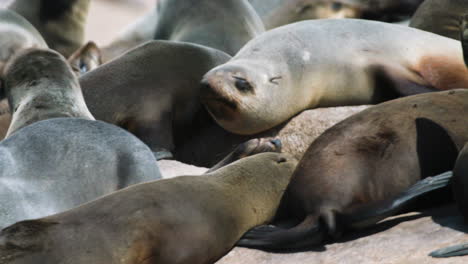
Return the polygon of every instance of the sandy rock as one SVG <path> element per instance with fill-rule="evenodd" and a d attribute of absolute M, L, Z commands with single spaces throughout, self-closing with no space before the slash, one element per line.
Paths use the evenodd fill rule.
<path fill-rule="evenodd" d="M 159 160 L 158 163 L 159 168 L 163 179 L 172 178 L 177 176 L 186 175 L 200 175 L 204 173 L 204 172 L 208 170 L 207 168 L 199 167 L 183 163 L 178 161 L 172 160 Z"/>

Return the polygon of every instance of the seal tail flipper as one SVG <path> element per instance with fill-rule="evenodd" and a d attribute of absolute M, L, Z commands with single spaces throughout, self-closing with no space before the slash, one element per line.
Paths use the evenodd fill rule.
<path fill-rule="evenodd" d="M 468 255 L 468 243 L 466 244 L 462 244 L 448 247 L 434 251 L 429 254 L 431 257 L 438 258 L 443 258 L 457 256 L 463 256 Z"/>
<path fill-rule="evenodd" d="M 279 251 L 299 249 L 318 245 L 324 240 L 324 230 L 318 222 L 316 217 L 308 216 L 301 224 L 289 229 L 285 229 L 275 226 L 262 226 L 256 227 L 247 232 L 237 243 L 236 246 L 273 251 Z"/>
<path fill-rule="evenodd" d="M 389 199 L 369 206 L 366 206 L 356 211 L 351 214 L 338 216 L 339 222 L 343 224 L 348 229 L 359 229 L 370 226 L 388 217 L 397 213 L 407 206 L 410 203 L 421 196 L 433 191 L 439 190 L 443 188 L 448 187 L 453 174 L 452 171 L 449 171 L 433 177 L 428 177 L 419 181 L 408 189 L 393 199 Z"/>

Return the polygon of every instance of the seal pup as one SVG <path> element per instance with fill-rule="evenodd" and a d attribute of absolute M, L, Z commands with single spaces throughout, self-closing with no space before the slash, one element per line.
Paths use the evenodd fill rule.
<path fill-rule="evenodd" d="M 420 94 L 383 103 L 369 108 L 342 121 L 325 132 L 311 144 L 296 169 L 283 199 L 277 219 L 278 223 L 286 220 L 295 222 L 292 227 L 267 226 L 257 228 L 247 234 L 237 245 L 271 250 L 294 249 L 320 244 L 328 237 L 336 237 L 345 229 L 359 228 L 375 224 L 380 218 L 374 216 L 380 207 L 368 209 L 366 206 L 393 198 L 423 178 L 440 174 L 453 168 L 460 148 L 468 141 L 468 127 L 465 119 L 468 114 L 468 89 L 458 89 L 449 91 Z"/>
<path fill-rule="evenodd" d="M 159 158 L 170 155 L 164 150 L 173 151 L 175 146 L 175 138 L 182 137 L 190 137 L 191 128 L 202 107 L 198 98 L 199 94 L 199 82 L 204 74 L 214 67 L 227 61 L 231 57 L 223 52 L 199 45 L 188 43 L 164 41 L 159 40 L 145 43 L 117 58 L 82 76 L 80 82 L 86 102 L 91 112 L 97 119 L 123 127 L 141 139 L 154 151 L 161 154 Z M 203 121 L 209 119 L 209 115 L 204 113 Z M 105 97 L 106 103 L 102 104 Z"/>
<path fill-rule="evenodd" d="M 384 21 L 387 22 L 396 22 L 410 17 L 423 0 L 379 0 L 375 1 L 359 0 L 248 0 L 259 14 L 267 30 L 277 27 L 304 20 L 315 19 L 340 18 L 360 18 Z"/>
<path fill-rule="evenodd" d="M 52 1 L 48 0 L 14 0 L 7 8 L 19 14 L 28 20 L 42 35 L 50 48 L 58 51 L 67 58 L 84 44 L 85 36 L 85 27 L 90 1 L 91 0 L 56 0 Z"/>
<path fill-rule="evenodd" d="M 424 92 L 462 87 L 468 87 L 468 71 L 465 67 L 459 42 L 424 31 L 392 24 L 372 21 L 351 19 L 326 19 L 300 22 L 288 25 L 268 31 L 247 43 L 230 61 L 211 70 L 203 78 L 201 92 L 201 100 L 217 123 L 230 132 L 243 135 L 255 134 L 272 128 L 304 110 L 319 107 L 365 104 L 372 104 L 402 96 Z"/>
<path fill-rule="evenodd" d="M 217 49 L 233 55 L 247 42 L 264 31 L 264 27 L 260 18 L 247 0 L 226 0 L 222 1 L 202 0 L 160 0 L 159 15 L 158 21 L 155 32 L 154 39 L 189 42 L 198 44 Z"/>
<path fill-rule="evenodd" d="M 135 185 L 65 212 L 40 219 L 20 222 L 2 230 L 0 234 L 0 258 L 4 264 L 35 263 L 115 263 L 126 264 L 149 263 L 184 263 L 203 264 L 214 263 L 228 252 L 245 231 L 256 225 L 269 222 L 274 215 L 282 195 L 288 183 L 297 162 L 288 155 L 275 153 L 263 153 L 240 160 L 203 176 L 184 176 Z"/>
<path fill-rule="evenodd" d="M 468 10 L 468 1 L 462 0 L 426 0 L 419 7 L 411 19 L 409 26 L 430 32 L 453 39 L 460 40 L 460 19 Z"/>
<path fill-rule="evenodd" d="M 64 58 L 55 51 L 32 48 L 17 53 L 6 65 L 5 77 L 2 83 L 2 92 L 8 99 L 13 116 L 7 139 L 0 142 L 0 199 L 2 203 L 0 210 L 0 226 L 5 226 L 24 219 L 41 217 L 69 209 L 108 193 L 132 184 L 161 178 L 153 155 L 149 148 L 135 137 L 118 127 L 95 120 L 86 107 L 77 78 Z"/>

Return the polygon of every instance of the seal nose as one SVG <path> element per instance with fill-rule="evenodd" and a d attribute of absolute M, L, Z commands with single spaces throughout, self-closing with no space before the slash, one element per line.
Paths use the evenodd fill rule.
<path fill-rule="evenodd" d="M 206 92 L 211 90 L 212 88 L 208 80 L 207 79 L 203 79 L 200 84 L 200 88 L 202 92 L 206 93 Z"/>
<path fill-rule="evenodd" d="M 278 149 L 281 149 L 282 148 L 282 144 L 280 139 L 274 139 L 272 140 L 269 141 Z"/>
<path fill-rule="evenodd" d="M 277 161 L 278 164 L 282 163 L 287 162 L 287 159 L 284 157 L 283 156 L 279 157 L 279 159 Z"/>

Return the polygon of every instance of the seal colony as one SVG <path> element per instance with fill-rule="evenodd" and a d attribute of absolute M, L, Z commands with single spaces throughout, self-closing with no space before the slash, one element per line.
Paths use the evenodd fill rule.
<path fill-rule="evenodd" d="M 165 38 L 147 42 L 101 66 L 101 50 L 92 42 L 83 46 L 83 28 L 90 1 L 37 1 L 29 5 L 25 0 L 15 0 L 8 11 L 0 11 L 1 58 L 0 95 L 8 98 L 12 119 L 6 139 L 0 142 L 0 223 L 4 228 L 0 233 L 0 263 L 32 264 L 37 263 L 213 263 L 237 245 L 269 250 L 299 250 L 335 239 L 345 232 L 370 226 L 382 219 L 399 212 L 417 198 L 448 186 L 454 174 L 452 187 L 462 213 L 466 215 L 465 183 L 468 134 L 468 89 L 454 89 L 468 87 L 468 72 L 462 58 L 468 59 L 467 16 L 462 22 L 462 49 L 457 41 L 417 29 L 356 19 L 307 21 L 287 25 L 265 32 L 260 18 L 247 0 L 235 1 L 160 0 L 151 14 L 136 24 L 136 32 L 127 31 L 115 52 L 150 38 Z M 314 5 L 307 0 L 277 1 L 270 5 L 265 9 L 287 13 L 295 9 L 299 13 L 275 17 L 279 21 L 304 17 L 324 8 L 339 13 L 355 3 L 362 14 L 367 1 L 347 0 L 317 0 Z M 232 149 L 231 153 L 201 176 L 184 176 L 161 180 L 156 158 L 187 157 L 211 163 Z M 393 6 L 404 7 L 401 1 L 377 0 L 371 10 Z M 456 246 L 431 255 L 444 256 L 464 253 L 464 246 Z M 321 118 L 307 116 L 314 108 L 343 105 L 347 107 L 320 111 Z M 134 133 L 136 137 L 119 128 L 105 122 L 116 124 Z M 68 62 L 51 48 L 69 56 Z M 418 0 L 410 0 L 403 3 L 418 5 Z M 323 132 L 327 126 L 349 117 Z M 105 47 L 104 62 L 109 56 Z"/>
<path fill-rule="evenodd" d="M 245 135 L 259 133 L 277 125 L 306 109 L 331 106 L 378 103 L 399 96 L 438 90 L 443 90 L 468 86 L 468 71 L 465 67 L 459 42 L 416 29 L 379 22 L 349 19 L 331 19 L 300 22 L 288 25 L 268 31 L 249 42 L 228 62 L 213 69 L 204 76 L 201 99 L 212 116 L 220 126 L 231 132 Z"/>

